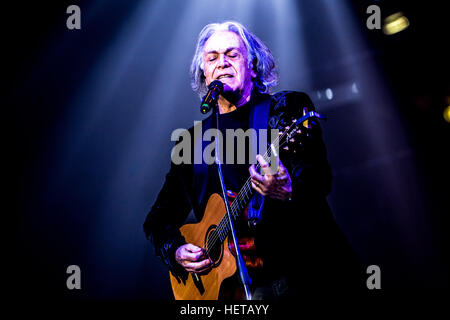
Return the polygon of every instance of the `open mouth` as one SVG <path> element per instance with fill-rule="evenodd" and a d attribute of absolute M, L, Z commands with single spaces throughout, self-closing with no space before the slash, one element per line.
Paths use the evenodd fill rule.
<path fill-rule="evenodd" d="M 217 77 L 217 81 L 218 80 L 226 78 L 231 78 L 234 76 L 232 75 L 227 74 L 223 75 L 219 75 L 221 76 Z"/>

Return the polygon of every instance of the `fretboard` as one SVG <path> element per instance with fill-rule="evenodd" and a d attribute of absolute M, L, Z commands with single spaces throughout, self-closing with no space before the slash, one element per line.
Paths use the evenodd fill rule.
<path fill-rule="evenodd" d="M 235 220 L 239 217 L 240 213 L 245 209 L 254 195 L 256 191 L 252 187 L 250 178 L 248 178 L 246 182 L 239 192 L 230 206 L 230 210 L 233 218 Z M 310 111 L 297 120 L 280 136 L 275 139 L 265 153 L 263 157 L 266 161 L 270 165 L 272 158 L 272 150 L 279 150 L 280 145 L 284 145 L 280 142 L 283 137 L 287 135 L 289 138 L 292 131 L 295 130 L 296 126 L 303 124 L 307 119 L 315 117 L 321 119 L 326 118 L 321 115 L 313 111 Z M 220 242 L 223 242 L 227 236 L 229 232 L 229 228 L 228 219 L 225 214 L 216 229 L 219 235 Z M 259 169 L 259 164 L 257 164 L 255 168 Z M 274 155 L 278 156 L 277 154 Z"/>
<path fill-rule="evenodd" d="M 252 187 L 252 183 L 250 177 L 249 177 L 243 186 L 240 191 L 234 199 L 230 206 L 230 211 L 232 215 L 234 221 L 236 221 L 240 214 L 248 205 L 250 201 L 254 195 L 256 191 Z M 229 225 L 226 213 L 217 227 L 219 235 L 220 240 L 222 243 L 228 234 L 229 230 Z M 271 152 L 270 147 L 263 156 L 266 161 L 270 164 Z M 259 168 L 259 164 L 255 167 Z"/>

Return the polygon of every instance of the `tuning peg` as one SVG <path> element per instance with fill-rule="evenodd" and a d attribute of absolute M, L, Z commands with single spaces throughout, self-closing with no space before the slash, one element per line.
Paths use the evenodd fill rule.
<path fill-rule="evenodd" d="M 290 147 L 286 146 L 282 148 L 284 149 L 283 150 L 287 151 L 290 149 L 288 148 Z"/>
<path fill-rule="evenodd" d="M 277 133 L 281 136 L 283 133 L 284 132 L 280 131 Z"/>
<path fill-rule="evenodd" d="M 293 123 L 297 121 L 297 119 L 292 119 L 292 121 Z"/>
<path fill-rule="evenodd" d="M 302 133 L 301 129 L 300 129 L 296 131 L 299 135 L 300 134 Z"/>
<path fill-rule="evenodd" d="M 295 142 L 295 140 L 296 139 L 292 138 L 288 140 L 291 142 Z"/>

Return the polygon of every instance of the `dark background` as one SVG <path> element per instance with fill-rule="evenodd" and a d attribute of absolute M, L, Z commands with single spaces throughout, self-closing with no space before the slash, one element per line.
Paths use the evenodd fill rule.
<path fill-rule="evenodd" d="M 198 108 L 199 99 L 190 89 L 188 71 L 198 33 L 206 23 L 231 19 L 239 20 L 269 45 L 280 66 L 280 85 L 275 89 L 305 91 L 329 120 L 323 124 L 324 136 L 335 179 L 329 200 L 337 220 L 365 265 L 377 264 L 382 270 L 382 291 L 444 292 L 449 289 L 447 236 L 449 205 L 448 173 L 449 169 L 448 142 L 450 123 L 444 122 L 443 111 L 450 103 L 446 17 L 445 12 L 436 2 L 386 1 L 275 1 L 272 8 L 266 3 L 249 1 L 246 6 L 230 9 L 234 2 L 221 6 L 202 1 L 59 1 L 52 4 L 32 3 L 4 6 L 3 37 L 6 139 L 8 148 L 6 169 L 7 183 L 5 214 L 13 223 L 4 223 L 8 252 L 6 281 L 11 283 L 10 296 L 23 301 L 56 298 L 66 300 L 115 300 L 172 299 L 167 271 L 156 257 L 142 230 L 142 224 L 161 186 L 170 161 L 170 134 L 175 128 L 188 127 L 201 118 Z M 380 30 L 368 30 L 366 8 L 371 4 L 380 5 L 382 18 L 401 10 L 408 18 L 411 26 L 398 34 L 387 36 Z M 80 266 L 82 273 L 82 289 L 71 291 L 66 288 L 66 268 L 73 264 Z M 82 13 L 82 30 L 68 30 L 66 8 L 72 4 L 80 5 Z M 326 87 L 334 92 L 331 101 L 325 97 Z"/>

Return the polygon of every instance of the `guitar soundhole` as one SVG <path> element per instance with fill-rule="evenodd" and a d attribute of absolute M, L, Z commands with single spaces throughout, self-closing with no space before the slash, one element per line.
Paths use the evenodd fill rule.
<path fill-rule="evenodd" d="M 223 245 L 219 238 L 219 235 L 214 224 L 213 226 L 210 226 L 206 234 L 205 241 L 205 247 L 208 252 L 209 256 L 214 263 L 214 267 L 219 265 L 222 259 L 223 255 Z"/>

